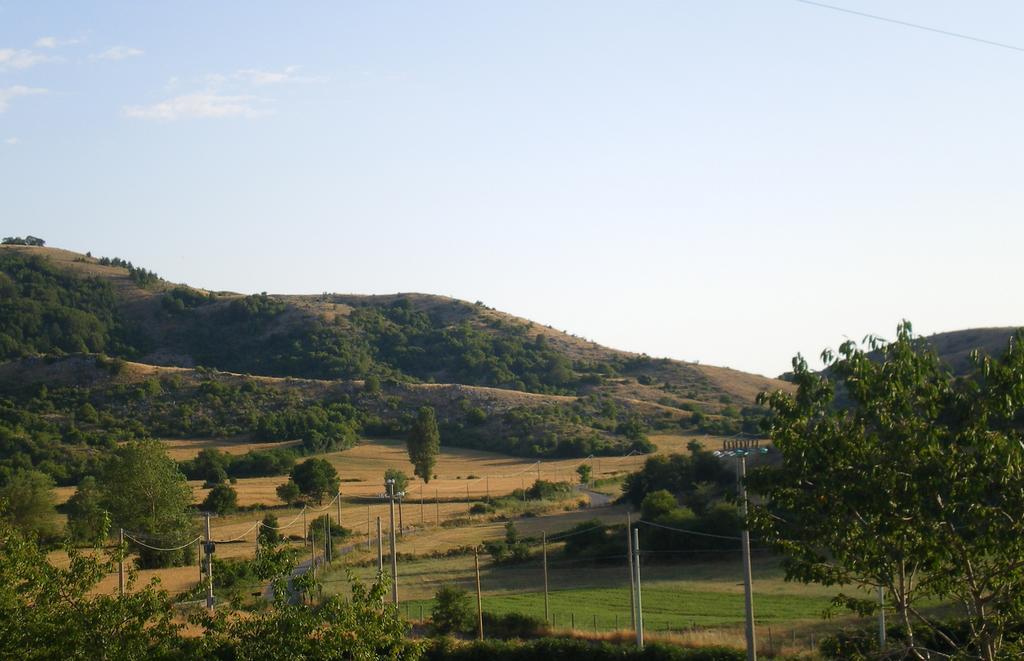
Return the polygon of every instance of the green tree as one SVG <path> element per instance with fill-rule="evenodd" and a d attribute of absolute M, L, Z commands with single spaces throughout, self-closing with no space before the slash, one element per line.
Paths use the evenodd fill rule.
<path fill-rule="evenodd" d="M 56 535 L 58 527 L 53 499 L 54 482 L 47 474 L 33 470 L 19 470 L 14 472 L 7 483 L 0 490 L 0 501 L 7 503 L 1 515 L 13 525 L 25 531 L 37 535 L 44 540 L 49 541 Z"/>
<path fill-rule="evenodd" d="M 812 372 L 800 355 L 793 360 L 796 394 L 777 392 L 760 396 L 776 414 L 769 424 L 771 439 L 784 460 L 776 467 L 757 469 L 749 478 L 750 489 L 765 500 L 751 510 L 756 533 L 785 552 L 788 578 L 857 588 L 853 595 L 840 595 L 839 602 L 866 614 L 877 606 L 858 597 L 881 587 L 906 633 L 907 655 L 922 659 L 927 655 L 914 631 L 920 629 L 949 648 L 944 653 L 994 659 L 1000 654 L 1007 630 L 1024 624 L 1024 602 L 1020 598 L 1024 574 L 1024 441 L 1020 413 L 1024 408 L 1024 337 L 1018 334 L 1000 360 L 975 355 L 975 371 L 956 379 L 931 351 L 913 336 L 909 322 L 902 323 L 892 344 L 870 337 L 865 348 L 848 341 L 835 353 L 824 351 L 825 373 Z M 968 635 L 962 637 L 940 626 L 920 606 L 929 599 L 954 601 L 966 615 Z"/>
<path fill-rule="evenodd" d="M 140 659 L 180 658 L 178 628 L 172 621 L 174 610 L 167 593 L 151 585 L 134 587 L 121 598 L 94 590 L 100 580 L 116 570 L 114 559 L 101 553 L 81 553 L 74 549 L 70 550 L 70 561 L 64 569 L 50 564 L 46 554 L 34 541 L 0 519 L 0 658 L 16 659 Z"/>
<path fill-rule="evenodd" d="M 277 528 L 279 528 L 279 522 L 276 516 L 268 512 L 263 518 L 258 533 L 257 538 L 260 545 L 275 546 L 281 541 L 281 535 Z"/>
<path fill-rule="evenodd" d="M 108 536 L 110 520 L 109 514 L 103 508 L 101 503 L 102 493 L 93 476 L 86 476 L 81 481 L 66 505 L 68 534 L 72 540 L 81 543 L 87 542 L 97 544 Z"/>
<path fill-rule="evenodd" d="M 643 519 L 652 521 L 664 515 L 669 514 L 680 507 L 675 497 L 668 490 L 657 490 L 649 493 L 644 499 L 641 505 L 641 511 Z"/>
<path fill-rule="evenodd" d="M 394 480 L 394 492 L 405 492 L 409 482 L 408 476 L 402 471 L 396 468 L 387 468 L 384 474 L 385 481 L 390 480 Z"/>
<path fill-rule="evenodd" d="M 579 476 L 580 484 L 589 484 L 592 474 L 592 467 L 588 464 L 581 464 L 576 468 L 576 472 Z"/>
<path fill-rule="evenodd" d="M 453 585 L 444 585 L 434 595 L 434 604 L 431 615 L 431 626 L 435 633 L 441 634 L 460 633 L 471 629 L 473 624 L 474 612 L 470 597 L 466 590 Z"/>
<path fill-rule="evenodd" d="M 419 408 L 417 418 L 413 425 L 407 441 L 408 454 L 414 467 L 414 473 L 428 483 L 431 479 L 440 449 L 440 438 L 434 408 L 427 406 Z"/>
<path fill-rule="evenodd" d="M 288 481 L 280 485 L 276 489 L 276 493 L 278 497 L 287 504 L 292 505 L 300 501 L 301 496 L 301 492 L 298 486 L 293 480 L 289 479 Z"/>
<path fill-rule="evenodd" d="M 317 458 L 310 458 L 294 467 L 291 472 L 291 480 L 295 483 L 302 494 L 321 503 L 325 495 L 336 493 L 340 485 L 340 480 L 334 467 L 325 460 Z"/>
<path fill-rule="evenodd" d="M 221 483 L 215 485 L 209 492 L 201 505 L 201 510 L 221 514 L 225 514 L 237 510 L 237 493 L 235 489 L 228 484 Z"/>
<path fill-rule="evenodd" d="M 169 548 L 184 544 L 195 536 L 195 526 L 190 516 L 192 493 L 176 462 L 169 458 L 160 444 L 154 441 L 130 442 L 115 450 L 104 466 L 100 483 L 102 494 L 100 505 L 110 513 L 113 526 L 126 529 L 134 536 L 144 536 L 141 540 L 150 546 Z M 138 549 L 140 567 L 157 567 L 191 563 L 195 549 L 194 544 L 174 551 L 158 551 L 139 544 Z"/>

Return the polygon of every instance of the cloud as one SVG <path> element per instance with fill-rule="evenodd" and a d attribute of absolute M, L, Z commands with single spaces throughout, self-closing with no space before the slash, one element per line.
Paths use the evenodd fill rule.
<path fill-rule="evenodd" d="M 4 140 L 5 145 L 16 145 L 20 142 L 19 138 L 15 137 L 9 137 Z"/>
<path fill-rule="evenodd" d="M 64 46 L 69 46 L 81 43 L 82 39 L 78 38 L 62 39 L 52 36 L 45 36 L 36 40 L 34 44 L 35 48 L 40 48 L 53 49 Z"/>
<path fill-rule="evenodd" d="M 100 53 L 90 55 L 90 59 L 99 60 L 117 61 L 139 56 L 144 54 L 143 50 L 137 48 L 122 46 L 114 46 Z"/>
<path fill-rule="evenodd" d="M 41 62 L 50 61 L 56 59 L 27 49 L 17 49 L 5 48 L 0 50 L 0 71 L 11 69 L 27 69 Z"/>
<path fill-rule="evenodd" d="M 267 71 L 256 69 L 242 69 L 235 72 L 234 78 L 255 86 L 259 86 L 286 83 L 302 83 L 321 82 L 326 80 L 322 77 L 298 75 L 299 66 L 290 66 L 280 71 Z"/>
<path fill-rule="evenodd" d="M 20 85 L 16 85 L 8 88 L 0 88 L 0 113 L 7 110 L 12 99 L 19 97 L 32 95 L 45 94 L 48 90 L 41 88 L 33 88 Z"/>
<path fill-rule="evenodd" d="M 192 119 L 254 118 L 271 114 L 271 110 L 259 107 L 263 100 L 249 95 L 223 95 L 211 92 L 202 92 L 178 96 L 149 106 L 128 106 L 123 108 L 123 115 L 130 118 L 169 121 L 184 119 Z"/>

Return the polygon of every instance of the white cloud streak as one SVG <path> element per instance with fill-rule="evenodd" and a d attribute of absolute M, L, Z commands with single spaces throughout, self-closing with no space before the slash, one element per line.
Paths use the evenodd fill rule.
<path fill-rule="evenodd" d="M 27 49 L 22 49 L 2 48 L 0 51 L 0 71 L 11 70 L 20 70 L 27 69 L 38 63 L 56 59 Z"/>
<path fill-rule="evenodd" d="M 271 110 L 260 107 L 262 99 L 248 95 L 224 95 L 211 92 L 201 92 L 177 96 L 151 105 L 124 107 L 122 112 L 124 116 L 131 118 L 164 121 L 174 121 L 184 119 L 254 118 L 271 114 Z"/>
<path fill-rule="evenodd" d="M 143 50 L 136 48 L 124 46 L 114 46 L 102 52 L 90 55 L 90 59 L 97 60 L 117 61 L 140 56 L 144 54 Z"/>
<path fill-rule="evenodd" d="M 0 114 L 9 108 L 12 99 L 19 97 L 44 94 L 48 91 L 43 88 L 35 88 L 19 85 L 5 88 L 0 88 Z"/>
<path fill-rule="evenodd" d="M 82 42 L 82 39 L 78 38 L 61 39 L 53 36 L 46 36 L 38 38 L 34 44 L 36 48 L 54 49 L 65 46 L 69 46 L 78 44 Z"/>
<path fill-rule="evenodd" d="M 16 145 L 20 142 L 19 138 L 15 137 L 9 137 L 4 140 L 5 145 Z"/>

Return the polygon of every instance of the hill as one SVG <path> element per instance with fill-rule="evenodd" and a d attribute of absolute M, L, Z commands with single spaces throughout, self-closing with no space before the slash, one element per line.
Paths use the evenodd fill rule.
<path fill-rule="evenodd" d="M 1004 353 L 1010 340 L 1019 329 L 1015 327 L 994 327 L 969 329 L 934 334 L 922 338 L 940 357 L 947 364 L 958 374 L 968 371 L 970 367 L 970 354 L 976 349 L 983 353 L 993 356 L 999 356 Z"/>
<path fill-rule="evenodd" d="M 445 443 L 532 457 L 606 455 L 649 450 L 647 431 L 685 428 L 717 433 L 755 432 L 762 413 L 752 402 L 759 391 L 790 387 L 783 382 L 733 370 L 622 352 L 474 303 L 424 294 L 302 296 L 216 292 L 167 282 L 121 258 L 100 258 L 41 246 L 1 246 L 0 255 L 0 427 L 6 426 L 7 464 L 41 466 L 61 482 L 77 479 L 111 441 L 145 436 L 210 438 L 245 434 L 259 440 L 301 440 L 305 452 L 344 447 L 362 434 L 389 436 L 404 433 L 418 407 L 429 404 L 437 409 Z"/>

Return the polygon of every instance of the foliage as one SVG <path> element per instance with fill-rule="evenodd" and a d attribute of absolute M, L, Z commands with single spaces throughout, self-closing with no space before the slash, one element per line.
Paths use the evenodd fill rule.
<path fill-rule="evenodd" d="M 407 475 L 399 469 L 395 468 L 389 468 L 385 470 L 384 477 L 386 483 L 389 480 L 394 480 L 394 489 L 395 493 L 401 492 L 405 492 L 408 486 L 409 480 Z"/>
<path fill-rule="evenodd" d="M 93 592 L 95 587 L 103 577 L 116 570 L 114 559 L 101 553 L 87 554 L 68 548 L 70 562 L 65 570 L 49 564 L 45 553 L 31 539 L 0 519 L 0 657 L 12 659 L 169 659 L 175 657 L 178 640 L 177 626 L 172 623 L 172 609 L 168 595 L 153 584 L 134 588 L 121 597 Z"/>
<path fill-rule="evenodd" d="M 526 491 L 527 498 L 534 500 L 561 500 L 570 497 L 575 491 L 574 487 L 571 483 L 562 481 L 555 482 L 541 479 L 537 479 Z"/>
<path fill-rule="evenodd" d="M 290 473 L 291 480 L 298 488 L 301 494 L 320 503 L 327 494 L 334 494 L 339 490 L 340 480 L 335 469 L 328 461 L 317 458 L 310 458 L 295 466 Z"/>
<path fill-rule="evenodd" d="M 1001 360 L 975 356 L 976 371 L 958 379 L 915 339 L 909 323 L 902 323 L 892 344 L 870 337 L 866 350 L 849 341 L 837 353 L 824 352 L 827 373 L 812 373 L 801 356 L 794 359 L 795 396 L 779 392 L 763 396 L 775 414 L 770 427 L 771 438 L 785 460 L 781 466 L 754 471 L 749 486 L 766 501 L 752 510 L 757 532 L 787 554 L 786 573 L 792 579 L 872 590 L 882 586 L 906 633 L 906 648 L 919 659 L 926 653 L 918 629 L 963 653 L 991 659 L 998 655 L 1007 630 L 1024 621 L 1024 604 L 1019 597 L 1024 571 L 1024 443 L 1020 412 L 1024 406 L 1024 337 L 1016 336 Z M 953 639 L 920 608 L 923 599 L 950 599 L 966 612 L 969 635 Z M 874 602 L 841 594 L 839 602 L 862 613 L 874 610 Z M 842 406 L 838 405 L 837 389 L 842 388 Z"/>
<path fill-rule="evenodd" d="M 431 617 L 431 629 L 436 634 L 464 633 L 473 629 L 475 618 L 475 610 L 469 594 L 466 590 L 453 585 L 443 585 L 435 594 Z"/>
<path fill-rule="evenodd" d="M 200 506 L 202 511 L 220 514 L 226 514 L 235 511 L 238 507 L 236 490 L 228 484 L 221 483 L 215 485 L 210 491 Z"/>
<path fill-rule="evenodd" d="M 0 241 L 0 245 L 13 245 L 36 246 L 40 247 L 45 246 L 45 241 L 42 239 L 28 234 L 26 237 L 5 237 Z"/>
<path fill-rule="evenodd" d="M 105 465 L 99 482 L 101 490 L 101 505 L 110 515 L 113 526 L 123 528 L 152 546 L 168 548 L 180 545 L 193 538 L 195 529 L 189 513 L 192 500 L 192 492 L 175 462 L 168 457 L 159 443 L 152 441 L 130 443 L 115 450 Z M 147 568 L 192 563 L 193 546 L 169 552 L 157 551 L 138 544 L 139 562 L 141 567 Z"/>
<path fill-rule="evenodd" d="M 279 522 L 277 517 L 271 513 L 266 513 L 261 521 L 261 525 L 257 534 L 257 540 L 259 545 L 275 545 L 281 541 L 281 535 L 277 528 L 279 528 Z"/>
<path fill-rule="evenodd" d="M 569 558 L 596 557 L 618 554 L 624 554 L 624 539 L 614 532 L 624 529 L 607 525 L 599 519 L 589 519 L 578 523 L 564 533 L 565 543 L 563 549 L 564 555 Z"/>
<path fill-rule="evenodd" d="M 51 541 L 56 536 L 57 530 L 56 513 L 53 500 L 53 480 L 46 474 L 32 470 L 15 471 L 4 486 L 0 486 L 0 499 L 4 504 L 2 515 L 8 522 L 24 531 Z"/>
<path fill-rule="evenodd" d="M 591 481 L 592 471 L 592 467 L 588 464 L 584 463 L 579 465 L 575 470 L 579 477 L 580 484 L 586 485 Z"/>
<path fill-rule="evenodd" d="M 427 406 L 419 408 L 416 420 L 407 439 L 408 454 L 414 467 L 414 474 L 423 479 L 425 483 L 429 483 L 440 451 L 440 438 L 434 408 Z"/>
<path fill-rule="evenodd" d="M 300 500 L 302 495 L 298 486 L 293 480 L 289 479 L 287 482 L 280 485 L 276 488 L 276 493 L 279 499 L 290 505 L 297 504 Z"/>
<path fill-rule="evenodd" d="M 114 352 L 127 356 L 135 355 L 136 349 L 132 346 L 140 340 L 120 317 L 113 289 L 109 282 L 98 278 L 82 278 L 59 271 L 41 257 L 4 251 L 0 255 L 0 361 L 40 353 L 57 355 L 75 352 Z"/>
<path fill-rule="evenodd" d="M 488 540 L 483 543 L 484 548 L 491 556 L 495 564 L 524 562 L 530 558 L 530 550 L 528 544 L 520 538 L 513 521 L 508 521 L 505 525 L 505 540 Z"/>
<path fill-rule="evenodd" d="M 720 497 L 733 482 L 732 472 L 719 459 L 696 443 L 691 443 L 689 447 L 690 455 L 675 454 L 654 456 L 647 459 L 642 470 L 629 475 L 623 485 L 624 497 L 635 506 L 640 506 L 646 496 L 653 491 L 665 490 L 681 499 L 683 503 L 690 504 L 695 499 L 704 502 L 711 498 Z"/>
<path fill-rule="evenodd" d="M 457 643 L 450 639 L 442 638 L 434 641 L 426 650 L 423 661 L 533 661 L 539 659 L 557 659 L 565 661 L 743 661 L 746 657 L 745 653 L 734 649 L 721 647 L 686 648 L 657 643 L 649 643 L 640 651 L 633 645 L 615 645 L 608 643 L 566 638 L 544 638 L 522 642 L 506 642 L 489 640 L 466 643 Z"/>
<path fill-rule="evenodd" d="M 549 628 L 542 618 L 516 612 L 497 614 L 484 611 L 482 616 L 485 635 L 490 639 L 518 639 L 537 638 L 549 634 Z"/>
<path fill-rule="evenodd" d="M 86 476 L 80 483 L 66 505 L 68 535 L 72 541 L 80 543 L 92 543 L 98 545 L 105 539 L 109 532 L 110 517 L 101 505 L 102 493 L 94 477 Z"/>

